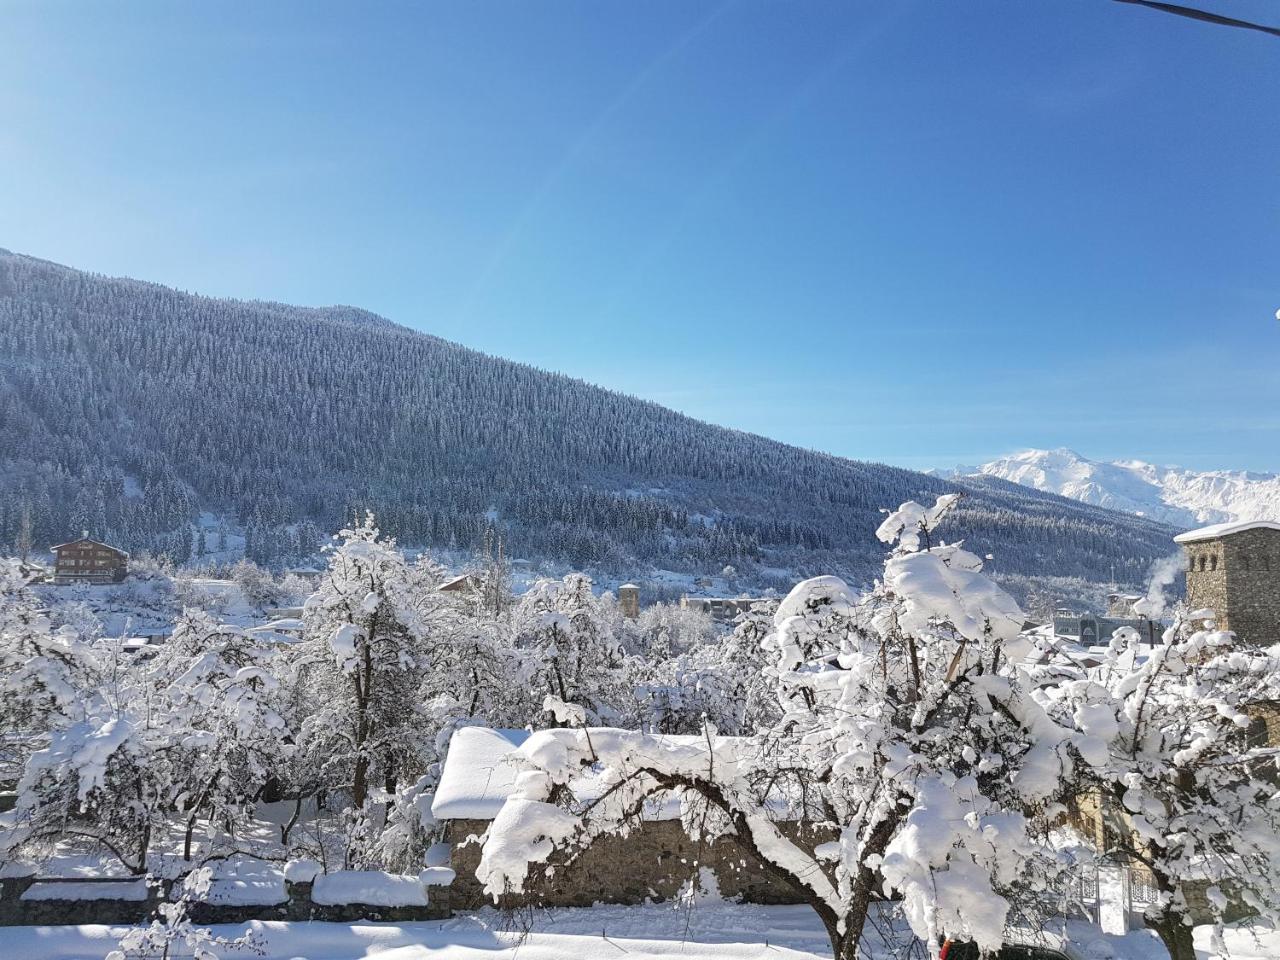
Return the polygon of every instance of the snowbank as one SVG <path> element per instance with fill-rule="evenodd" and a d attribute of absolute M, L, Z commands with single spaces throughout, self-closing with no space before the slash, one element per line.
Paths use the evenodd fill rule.
<path fill-rule="evenodd" d="M 28 901 L 67 900 L 73 901 L 114 900 L 136 902 L 145 901 L 148 897 L 148 888 L 145 879 L 131 881 L 115 882 L 61 881 L 37 882 L 22 893 L 21 900 Z"/>
<path fill-rule="evenodd" d="M 328 906 L 353 904 L 392 907 L 405 906 L 426 906 L 428 901 L 425 888 L 420 877 L 390 874 L 376 871 L 341 871 L 317 876 L 314 882 L 312 898 L 315 903 Z"/>
<path fill-rule="evenodd" d="M 559 910 L 534 915 L 532 931 L 526 937 L 516 921 L 492 910 L 443 922 L 392 924 L 387 923 L 263 922 L 248 925 L 261 937 L 262 960 L 343 960 L 376 956 L 381 960 L 530 960 L 615 957 L 627 960 L 764 960 L 817 960 L 831 956 L 825 933 L 812 909 L 796 906 L 758 906 L 705 902 L 690 910 L 672 904 Z M 101 956 L 114 947 L 123 928 L 98 925 L 58 927 L 13 927 L 3 930 L 3 955 L 32 960 L 81 960 Z M 1079 955 L 1104 960 L 1168 960 L 1162 946 L 1148 931 L 1133 931 L 1123 937 L 1103 935 L 1095 926 L 1070 920 L 1059 930 Z M 1280 955 L 1280 933 L 1266 928 L 1238 926 L 1225 931 L 1231 960 L 1273 960 Z M 890 960 L 893 946 L 902 952 L 903 942 L 881 943 L 874 935 L 866 945 L 867 960 Z M 1205 960 L 1218 960 L 1209 947 L 1209 926 L 1195 929 L 1198 953 Z M 216 925 L 214 933 L 232 938 L 245 931 L 245 925 Z M 243 950 L 219 953 L 226 960 L 245 956 Z"/>

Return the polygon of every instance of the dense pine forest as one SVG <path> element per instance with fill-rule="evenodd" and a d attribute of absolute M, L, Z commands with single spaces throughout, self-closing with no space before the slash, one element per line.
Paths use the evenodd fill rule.
<path fill-rule="evenodd" d="M 882 551 L 873 534 L 881 508 L 958 489 L 967 494 L 950 529 L 981 553 L 995 553 L 1001 571 L 1140 583 L 1153 560 L 1172 550 L 1169 527 L 990 479 L 945 480 L 885 465 L 857 462 L 706 424 L 645 401 L 463 348 L 351 307 L 312 308 L 202 297 L 135 280 L 110 279 L 0 250 L 0 552 L 47 546 L 84 531 L 126 547 L 185 559 L 193 550 L 193 520 L 201 510 L 232 517 L 247 528 L 251 556 L 276 565 L 312 553 L 323 535 L 368 508 L 402 544 L 475 549 L 495 527 L 509 555 L 560 561 L 583 570 L 714 572 L 732 564 L 746 583 L 824 571 L 863 581 L 878 568 Z"/>

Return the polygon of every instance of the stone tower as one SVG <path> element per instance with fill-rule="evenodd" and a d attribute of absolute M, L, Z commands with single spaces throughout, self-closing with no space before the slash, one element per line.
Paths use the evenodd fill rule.
<path fill-rule="evenodd" d="M 625 583 L 618 588 L 618 600 L 624 617 L 631 619 L 638 619 L 640 608 L 639 586 L 631 583 Z"/>
<path fill-rule="evenodd" d="M 1191 609 L 1212 608 L 1218 629 L 1234 631 L 1239 640 L 1255 647 L 1280 642 L 1280 522 L 1253 521 L 1219 524 L 1179 535 L 1174 540 L 1183 546 L 1187 559 L 1187 595 Z"/>

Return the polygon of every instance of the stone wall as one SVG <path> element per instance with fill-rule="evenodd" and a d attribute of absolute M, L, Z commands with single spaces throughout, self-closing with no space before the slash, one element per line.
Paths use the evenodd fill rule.
<path fill-rule="evenodd" d="M 1280 642 L 1280 531 L 1262 528 L 1242 531 L 1220 538 L 1185 544 L 1188 561 L 1187 585 L 1189 606 L 1193 609 L 1207 607 L 1214 609 L 1219 629 L 1234 631 L 1241 641 L 1258 647 Z"/>
<path fill-rule="evenodd" d="M 311 899 L 312 883 L 285 882 L 286 901 L 275 905 L 249 904 L 243 905 L 197 902 L 191 905 L 189 916 L 198 924 L 242 923 L 252 920 L 313 920 L 347 922 L 359 920 L 404 922 L 443 919 L 450 916 L 450 888 L 446 886 L 427 886 L 427 906 L 405 906 L 393 907 L 353 903 L 336 905 L 317 904 Z M 155 914 L 157 906 L 168 898 L 176 881 L 167 881 L 152 889 L 147 899 L 22 899 L 23 894 L 40 880 L 29 876 L 0 879 L 0 927 L 19 925 L 136 924 L 149 921 Z M 110 881 L 77 881 L 86 886 L 106 887 Z"/>
<path fill-rule="evenodd" d="M 805 902 L 789 885 L 770 876 L 759 862 L 730 838 L 720 838 L 702 848 L 688 836 L 678 820 L 645 821 L 627 836 L 601 837 L 571 865 L 557 871 L 535 902 L 547 906 L 588 906 L 594 903 L 638 904 L 648 900 L 670 900 L 701 866 L 713 870 L 722 896 L 763 904 L 791 904 Z M 490 824 L 485 820 L 449 820 L 444 837 L 452 848 L 450 865 L 456 873 L 449 899 L 454 910 L 476 909 L 491 902 L 474 875 L 482 851 L 479 843 L 466 843 L 469 836 L 482 834 Z M 799 840 L 810 848 L 835 837 L 831 831 Z M 799 830 L 793 829 L 786 832 L 797 838 Z"/>
<path fill-rule="evenodd" d="M 1245 707 L 1244 712 L 1255 722 L 1255 728 L 1251 732 L 1254 746 L 1280 747 L 1280 702 L 1269 701 L 1250 704 Z"/>

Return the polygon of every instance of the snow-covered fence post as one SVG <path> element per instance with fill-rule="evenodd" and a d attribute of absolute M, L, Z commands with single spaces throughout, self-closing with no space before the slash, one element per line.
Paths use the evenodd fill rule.
<path fill-rule="evenodd" d="M 315 918 L 315 907 L 312 895 L 315 877 L 321 872 L 322 868 L 319 862 L 309 859 L 300 859 L 287 862 L 284 872 L 285 891 L 288 898 L 288 911 L 290 919 L 299 920 L 310 920 Z"/>

